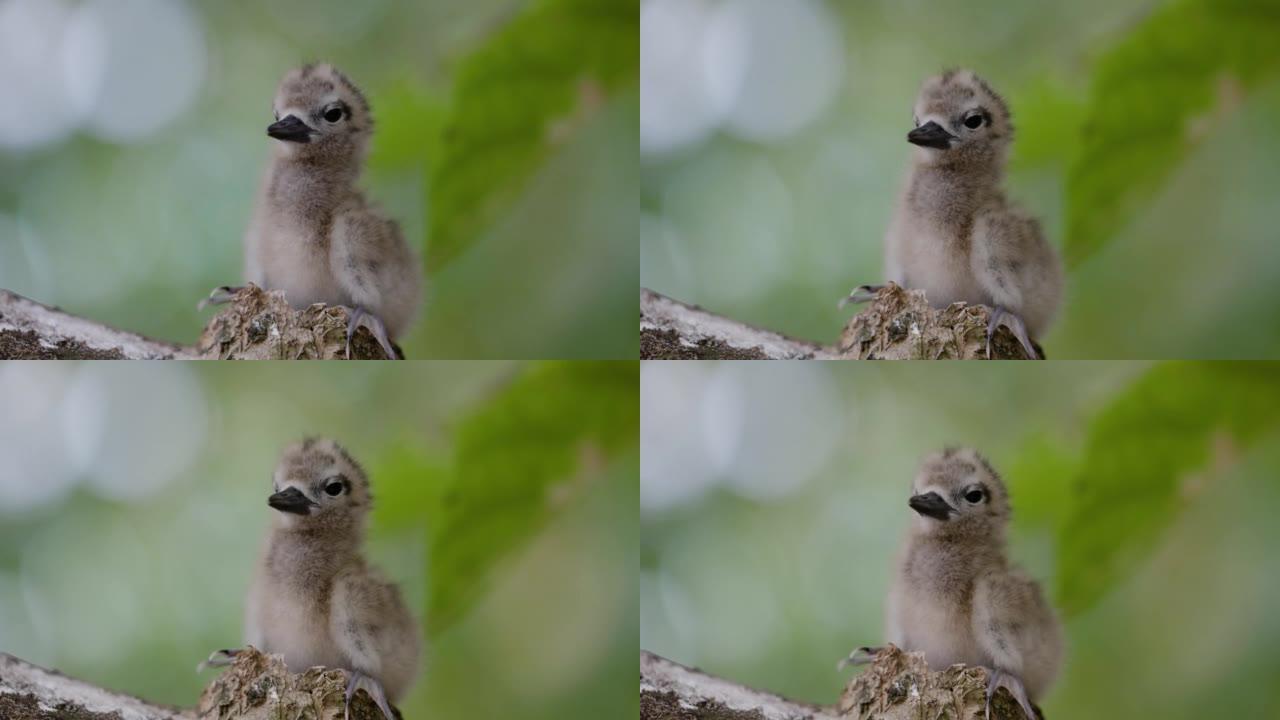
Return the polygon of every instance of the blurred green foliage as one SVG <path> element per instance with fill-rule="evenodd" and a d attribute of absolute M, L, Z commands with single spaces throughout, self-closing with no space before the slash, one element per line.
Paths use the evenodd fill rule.
<path fill-rule="evenodd" d="M 1193 147 L 1221 127 L 1223 118 L 1243 102 L 1243 95 L 1264 79 L 1275 79 L 1280 62 L 1280 3 L 1275 0 L 1178 0 L 1157 9 L 1095 63 L 1090 101 L 1080 131 L 1084 146 L 1071 167 L 1067 183 L 1068 204 L 1065 254 L 1069 266 L 1079 265 L 1130 223 L 1139 202 L 1149 198 Z"/>
<path fill-rule="evenodd" d="M 1240 451 L 1264 432 L 1280 425 L 1280 375 L 1274 367 L 1248 363 L 1170 363 L 1154 368 L 1117 397 L 1092 421 L 1082 459 L 1074 472 L 1071 512 L 1060 532 L 1057 598 L 1061 609 L 1069 616 L 1087 610 L 1149 555 L 1163 529 L 1173 522 L 1179 510 L 1201 493 L 1213 491 L 1214 474 L 1223 470 L 1208 465 L 1234 462 Z M 1052 462 L 1053 455 L 1032 450 L 1037 458 L 1049 457 L 1049 481 L 1062 476 L 1051 471 L 1065 464 Z"/>
<path fill-rule="evenodd" d="M 634 363 L 546 363 L 524 370 L 499 393 L 462 419 L 454 430 L 454 443 L 445 463 L 407 447 L 394 450 L 381 469 L 395 495 L 392 505 L 409 510 L 428 508 L 430 593 L 424 611 L 429 636 L 438 636 L 460 619 L 483 593 L 494 565 L 605 476 L 617 456 L 635 452 L 639 411 L 637 367 Z"/>
<path fill-rule="evenodd" d="M 1009 485 L 1013 514 L 1008 543 L 1009 556 L 1053 593 L 1067 632 L 1067 654 L 1060 679 L 1041 703 L 1048 717 L 1272 717 L 1277 697 L 1271 680 L 1280 669 L 1280 626 L 1273 609 L 1280 600 L 1280 575 L 1269 571 L 1280 534 L 1274 515 L 1280 487 L 1280 363 L 1185 363 L 1055 362 L 1038 364 L 805 364 L 797 368 L 722 362 L 690 369 L 646 362 L 642 370 L 641 646 L 745 684 L 816 703 L 833 703 L 847 679 L 831 667 L 853 647 L 878 642 L 883 636 L 884 601 L 911 513 L 905 504 L 920 457 L 945 445 L 971 445 L 987 455 Z M 832 434 L 790 429 L 815 419 Z M 767 483 L 755 470 L 779 469 Z"/>
<path fill-rule="evenodd" d="M 0 363 L 0 389 L 29 386 L 40 404 L 0 403 L 0 427 L 29 427 L 52 447 L 71 447 L 86 459 L 64 494 L 21 512 L 4 504 L 17 487 L 0 480 L 0 649 L 100 685 L 171 705 L 192 706 L 211 675 L 194 673 L 195 664 L 214 649 L 239 642 L 246 589 L 271 513 L 265 502 L 280 448 L 306 434 L 337 438 L 369 471 L 375 501 L 365 554 L 396 581 L 429 635 L 421 676 L 400 705 L 406 717 L 504 717 L 536 720 L 600 718 L 634 705 L 638 595 L 635 590 L 638 362 L 517 363 L 468 361 L 310 365 L 304 373 L 294 364 Z M 99 466 L 115 464 L 119 484 L 170 467 L 162 483 L 128 498 L 103 493 Z M 158 379 L 183 391 L 154 400 L 173 420 L 165 426 L 140 422 Z M 0 459 L 24 454 L 51 476 L 60 468 L 9 435 L 0 433 Z M 175 452 L 169 427 L 200 427 L 197 444 Z M 0 460 L 0 474 L 15 467 Z"/>
<path fill-rule="evenodd" d="M 794 134 L 771 142 L 745 141 L 724 125 L 677 151 L 641 156 L 640 272 L 642 285 L 740 321 L 822 343 L 834 342 L 851 311 L 837 311 L 834 299 L 883 274 L 883 240 L 911 155 L 904 137 L 919 84 L 945 67 L 970 67 L 1008 99 L 1016 129 L 1006 185 L 1010 198 L 1041 220 L 1048 239 L 1072 262 L 1060 315 L 1041 342 L 1052 359 L 1280 358 L 1280 253 L 1275 252 L 1273 188 L 1280 184 L 1280 137 L 1270 129 L 1280 108 L 1275 0 L 1191 1 L 1108 0 L 942 3 L 881 2 L 823 2 L 844 38 L 844 78 L 826 110 Z M 762 77 L 762 84 L 806 83 L 806 75 Z"/>
<path fill-rule="evenodd" d="M 473 242 L 497 208 L 507 203 L 549 151 L 565 142 L 575 128 L 619 88 L 635 85 L 638 71 L 639 35 L 639 0 L 535 0 L 459 65 L 440 151 L 433 159 L 428 197 L 431 230 L 427 259 L 428 272 L 435 272 Z"/>
<path fill-rule="evenodd" d="M 195 94 L 189 106 L 168 124 L 133 143 L 108 142 L 78 130 L 34 150 L 0 149 L 0 286 L 102 323 L 185 345 L 195 341 L 212 311 L 197 313 L 194 303 L 212 288 L 242 277 L 242 239 L 272 142 L 264 133 L 276 84 L 287 70 L 312 59 L 333 62 L 366 92 L 377 122 L 361 187 L 402 229 L 421 254 L 433 254 L 436 193 L 450 229 L 451 263 L 425 265 L 431 275 L 419 321 L 398 343 L 412 359 L 501 358 L 636 358 L 638 339 L 635 329 L 637 152 L 636 13 L 633 2 L 616 14 L 604 4 L 511 0 L 434 0 L 430 2 L 311 0 L 180 2 L 172 3 L 206 39 L 201 74 L 166 87 L 139 88 L 133 75 L 103 69 L 115 97 L 164 98 L 181 90 Z M 141 21 L 111 37 L 112 46 L 143 53 L 133 35 L 163 36 L 167 28 Z M 76 44 L 93 33 L 68 33 L 62 50 L 32 44 L 29 52 L 91 56 L 96 48 Z M 28 3 L 15 15 L 58 16 L 58 8 L 94 5 L 80 2 Z M 578 80 L 600 91 L 591 107 L 574 108 Z M 498 138 L 493 131 L 526 122 L 522 137 Z M 565 73 L 564 78 L 538 77 L 539 63 Z M 578 18 L 563 32 L 553 21 Z"/>

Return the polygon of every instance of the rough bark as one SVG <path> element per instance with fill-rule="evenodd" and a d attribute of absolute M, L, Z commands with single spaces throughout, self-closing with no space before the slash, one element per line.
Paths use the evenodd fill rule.
<path fill-rule="evenodd" d="M 137 698 L 101 688 L 31 664 L 10 655 L 0 653 L 0 718 L 12 720 L 195 720 L 195 712 L 147 703 Z"/>
<path fill-rule="evenodd" d="M 642 650 L 640 658 L 641 720 L 919 720 L 977 720 L 985 718 L 987 670 L 958 664 L 940 671 L 930 671 L 921 653 L 909 653 L 889 645 L 870 666 L 849 681 L 835 706 L 816 706 L 789 700 L 691 669 Z M 1024 716 L 1009 692 L 1002 688 L 991 700 L 991 720 L 1024 720 Z"/>
<path fill-rule="evenodd" d="M 833 720 L 838 717 L 835 709 L 791 701 L 776 695 L 737 684 L 682 665 L 642 650 L 640 654 L 640 716 L 642 720 Z"/>
<path fill-rule="evenodd" d="M 944 308 L 931 308 L 922 291 L 905 289 L 891 283 L 878 292 L 874 299 L 848 321 L 837 343 L 826 346 L 790 338 L 737 322 L 642 288 L 640 322 L 642 359 L 987 359 L 986 330 L 990 315 L 988 307 L 954 303 Z M 1001 327 L 992 339 L 990 359 L 1029 359 L 1009 329 Z"/>
<path fill-rule="evenodd" d="M 812 359 L 825 357 L 826 350 L 816 344 L 798 340 L 730 320 L 642 288 L 640 294 L 641 359 Z"/>
<path fill-rule="evenodd" d="M 317 304 L 298 310 L 291 308 L 281 293 L 250 286 L 240 291 L 209 320 L 196 345 L 184 346 L 153 340 L 79 317 L 5 290 L 0 290 L 0 359 L 346 359 L 347 308 Z M 352 339 L 351 359 L 386 359 L 384 354 L 368 329 L 361 326 Z"/>
<path fill-rule="evenodd" d="M 337 720 L 344 717 L 345 691 L 349 675 L 344 670 L 315 667 L 298 674 L 289 674 L 279 656 L 269 656 L 248 648 L 238 655 L 232 665 L 211 681 L 202 694 L 195 709 L 181 709 L 151 704 L 137 698 L 104 689 L 31 664 L 9 655 L 0 654 L 0 719 L 13 720 L 274 720 L 280 718 L 306 718 L 310 720 Z M 352 698 L 351 720 L 383 720 L 382 713 L 364 691 Z"/>
<path fill-rule="evenodd" d="M 152 340 L 72 315 L 5 290 L 0 290 L 0 359 L 186 359 L 194 356 L 188 348 Z"/>

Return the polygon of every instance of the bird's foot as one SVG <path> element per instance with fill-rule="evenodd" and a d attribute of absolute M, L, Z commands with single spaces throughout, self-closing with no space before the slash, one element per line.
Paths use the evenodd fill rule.
<path fill-rule="evenodd" d="M 401 717 L 390 705 L 386 697 L 385 692 L 380 682 L 372 677 L 356 671 L 351 671 L 345 694 L 344 720 L 350 720 L 350 707 L 352 699 L 357 691 L 363 687 L 383 713 L 387 720 L 397 720 Z"/>
<path fill-rule="evenodd" d="M 998 669 L 991 669 L 988 673 L 988 682 L 986 690 L 986 704 L 985 708 L 986 720 L 991 720 L 991 701 L 997 690 L 1001 687 L 1007 689 L 1019 705 L 1028 720 L 1035 720 L 1042 716 L 1037 713 L 1034 705 L 1030 702 L 1022 682 L 1017 676 Z"/>
<path fill-rule="evenodd" d="M 1025 325 L 1020 316 L 997 305 L 991 309 L 986 336 L 986 350 L 987 358 L 991 359 L 991 340 L 1001 325 L 1007 327 L 1015 336 L 1030 359 L 1041 359 L 1027 332 Z"/>
<path fill-rule="evenodd" d="M 231 301 L 241 291 L 245 289 L 245 286 L 221 286 L 212 290 L 207 297 L 201 300 L 197 306 L 197 310 L 201 311 L 212 305 L 220 305 Z"/>
<path fill-rule="evenodd" d="M 241 651 L 240 649 L 222 649 L 213 652 L 208 658 L 197 665 L 196 672 L 199 673 L 207 669 L 217 667 L 222 667 L 230 665 Z"/>
<path fill-rule="evenodd" d="M 346 358 L 351 360 L 351 340 L 358 328 L 362 325 L 368 328 L 375 338 L 386 355 L 387 359 L 395 360 L 400 358 L 388 337 L 385 326 L 380 318 L 359 307 L 348 309 L 349 319 L 346 335 Z"/>
<path fill-rule="evenodd" d="M 849 295 L 839 301 L 838 308 L 842 309 L 851 304 L 860 304 L 874 300 L 879 291 L 883 289 L 886 285 L 862 285 L 851 291 Z"/>
<path fill-rule="evenodd" d="M 868 664 L 874 661 L 879 653 L 884 650 L 884 646 L 878 646 L 872 647 L 865 646 L 854 649 L 846 658 L 842 658 L 837 665 L 837 670 L 841 671 L 848 667 Z"/>

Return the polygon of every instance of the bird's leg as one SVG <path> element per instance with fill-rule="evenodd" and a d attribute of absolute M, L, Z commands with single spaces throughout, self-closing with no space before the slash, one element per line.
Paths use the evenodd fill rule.
<path fill-rule="evenodd" d="M 389 360 L 400 359 L 387 335 L 385 326 L 380 318 L 360 307 L 349 309 L 349 320 L 347 328 L 346 347 L 346 358 L 351 359 L 351 339 L 362 324 L 369 329 L 383 350 Z"/>
<path fill-rule="evenodd" d="M 838 308 L 841 309 L 851 304 L 858 304 L 871 301 L 876 297 L 877 293 L 886 286 L 881 284 L 879 285 L 863 285 L 858 287 L 851 291 L 849 295 L 839 301 Z"/>
<path fill-rule="evenodd" d="M 209 295 L 198 303 L 197 310 L 200 311 L 211 305 L 217 305 L 224 304 L 231 301 L 241 291 L 245 289 L 245 286 L 221 286 L 212 290 Z"/>
<path fill-rule="evenodd" d="M 874 661 L 879 653 L 884 649 L 883 645 L 874 647 L 864 646 L 854 649 L 846 658 L 842 658 L 837 665 L 837 670 L 843 670 L 847 667 L 868 664 Z"/>
<path fill-rule="evenodd" d="M 1029 337 L 1024 323 L 1020 316 L 997 305 L 991 309 L 990 318 L 987 329 L 986 348 L 987 359 L 991 359 L 991 340 L 1001 324 L 1009 328 L 1019 342 L 1030 359 L 1041 359 Z"/>
<path fill-rule="evenodd" d="M 345 695 L 345 720 L 350 720 L 350 707 L 351 701 L 357 690 L 363 687 L 384 714 L 386 720 L 397 720 L 400 716 L 391 707 L 387 700 L 384 690 L 380 682 L 372 677 L 356 671 L 351 671 Z"/>
<path fill-rule="evenodd" d="M 986 690 L 986 719 L 990 720 L 991 706 L 991 700 L 997 690 L 1001 687 L 1007 689 L 1019 705 L 1029 720 L 1035 720 L 1039 717 L 1028 697 L 1022 682 L 1017 676 L 998 669 L 991 669 L 988 674 L 988 682 Z"/>
<path fill-rule="evenodd" d="M 241 651 L 240 649 L 222 649 L 213 652 L 206 660 L 198 664 L 196 669 L 197 673 L 213 667 L 221 667 L 230 665 Z"/>

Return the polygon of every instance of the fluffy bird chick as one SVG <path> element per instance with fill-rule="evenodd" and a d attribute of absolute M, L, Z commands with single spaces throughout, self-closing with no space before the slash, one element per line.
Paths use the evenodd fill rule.
<path fill-rule="evenodd" d="M 281 654 L 292 673 L 314 666 L 344 668 L 352 674 L 346 693 L 347 713 L 356 690 L 363 686 L 389 719 L 397 717 L 390 705 L 402 698 L 416 674 L 420 649 L 419 632 L 396 587 L 367 564 L 360 552 L 366 517 L 372 501 L 368 479 L 359 464 L 333 440 L 310 438 L 290 446 L 284 452 L 273 475 L 269 505 L 273 510 L 271 526 L 247 599 L 244 642 L 265 652 Z M 208 664 L 225 664 L 236 651 L 218 651 Z"/>
<path fill-rule="evenodd" d="M 398 357 L 391 342 L 406 333 L 420 305 L 422 293 L 420 263 L 402 236 L 399 226 L 370 204 L 356 186 L 373 128 L 373 119 L 363 94 L 345 75 L 329 64 L 310 64 L 288 72 L 279 84 L 273 103 L 274 122 L 265 130 L 273 140 L 272 153 L 244 241 L 246 281 L 267 289 L 281 290 L 295 309 L 318 303 L 348 307 L 351 316 L 347 333 L 349 357 L 351 336 L 362 323 L 368 326 L 389 358 Z M 213 295 L 226 298 L 233 288 L 220 288 Z"/>
<path fill-rule="evenodd" d="M 1060 304 L 1063 281 L 1061 262 L 1035 219 L 1008 201 L 1001 186 L 1006 157 L 1014 135 L 1009 109 L 1001 96 L 970 70 L 953 70 L 927 80 L 918 95 L 913 112 L 914 129 L 905 136 L 915 147 L 907 179 L 885 238 L 886 278 L 905 288 L 924 290 L 931 305 L 941 308 L 958 301 L 991 307 L 991 319 L 987 330 L 988 356 L 991 336 L 1002 323 L 1010 328 L 1030 358 L 1039 357 L 1030 339 L 1045 333 Z M 880 286 L 862 286 L 845 300 L 867 301 Z"/>
<path fill-rule="evenodd" d="M 1058 671 L 1062 654 L 1062 638 L 1058 619 L 1035 581 L 1010 564 L 1005 555 L 1005 530 L 1011 512 L 1007 491 L 999 475 L 983 457 L 971 449 L 948 449 L 926 458 L 913 482 L 909 506 L 916 514 L 900 558 L 887 603 L 887 641 L 904 649 L 923 652 L 929 665 L 938 670 L 957 663 L 988 668 L 987 715 L 994 690 L 1006 686 L 1029 718 L 1039 717 L 1033 703 L 1046 692 Z M 861 648 L 848 658 L 854 663 L 874 657 L 875 648 Z"/>

